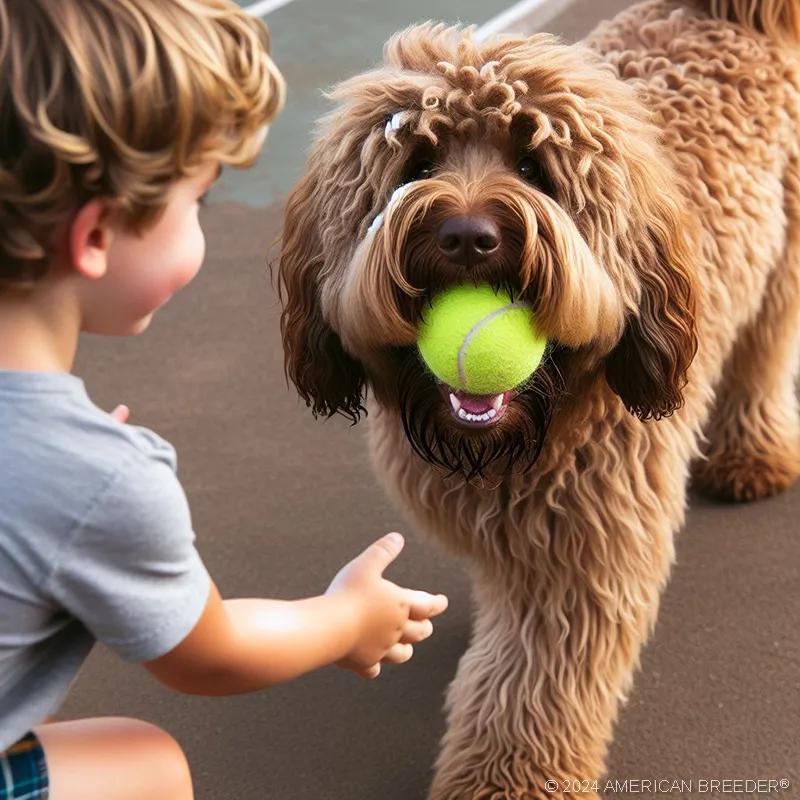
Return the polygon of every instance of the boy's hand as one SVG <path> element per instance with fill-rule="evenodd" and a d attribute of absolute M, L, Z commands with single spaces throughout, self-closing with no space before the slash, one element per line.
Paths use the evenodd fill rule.
<path fill-rule="evenodd" d="M 337 662 L 338 666 L 353 670 L 363 678 L 374 678 L 380 673 L 380 663 L 403 663 L 413 656 L 413 644 L 429 637 L 434 629 L 429 618 L 444 612 L 448 602 L 445 596 L 402 588 L 382 577 L 382 573 L 400 553 L 404 545 L 404 539 L 400 534 L 392 533 L 377 541 L 339 572 L 327 590 L 326 595 L 339 594 L 351 601 L 356 628 L 356 644 L 346 658 Z"/>
<path fill-rule="evenodd" d="M 130 415 L 130 410 L 127 406 L 123 405 L 118 405 L 111 413 L 110 411 L 110 416 L 116 420 L 121 423 L 127 423 Z"/>

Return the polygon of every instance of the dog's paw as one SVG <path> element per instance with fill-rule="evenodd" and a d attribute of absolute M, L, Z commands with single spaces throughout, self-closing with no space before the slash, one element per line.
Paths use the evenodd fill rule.
<path fill-rule="evenodd" d="M 693 485 L 697 491 L 712 499 L 729 502 L 750 502 L 771 497 L 788 489 L 800 475 L 800 454 L 787 452 L 788 453 L 765 455 L 729 455 L 714 457 L 697 464 L 693 472 Z"/>

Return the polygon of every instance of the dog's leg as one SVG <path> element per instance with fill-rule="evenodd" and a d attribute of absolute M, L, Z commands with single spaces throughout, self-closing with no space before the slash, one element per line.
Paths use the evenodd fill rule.
<path fill-rule="evenodd" d="M 736 343 L 717 394 L 718 400 L 706 434 L 709 441 L 706 459 L 696 465 L 694 472 L 695 486 L 707 495 L 725 500 L 752 501 L 774 495 L 788 488 L 800 474 L 800 407 L 798 403 L 796 381 L 800 364 L 800 170 L 793 170 L 793 181 L 787 181 L 789 229 L 785 256 L 770 276 L 759 313 L 755 321 L 742 331 Z"/>
<path fill-rule="evenodd" d="M 620 693 L 628 688 L 641 644 L 646 635 L 640 621 L 614 622 L 578 590 L 562 598 L 561 621 L 547 621 L 539 609 L 525 608 L 526 597 L 505 595 L 502 585 L 479 590 L 479 613 L 471 647 L 462 659 L 447 698 L 448 730 L 444 738 L 430 795 L 431 800 L 565 800 L 577 796 L 590 800 L 603 796 L 606 748 L 611 736 Z M 574 602 L 579 608 L 567 608 Z"/>
<path fill-rule="evenodd" d="M 575 478 L 563 491 L 549 495 L 550 509 L 542 509 L 544 498 L 506 514 L 489 546 L 491 559 L 479 565 L 476 583 L 477 617 L 471 646 L 461 661 L 447 698 L 448 730 L 444 737 L 430 794 L 431 800 L 566 800 L 578 796 L 587 800 L 603 796 L 606 751 L 619 705 L 630 688 L 642 645 L 652 628 L 673 555 L 672 535 L 682 519 L 687 467 L 675 447 L 668 449 L 636 439 L 630 430 L 619 437 L 613 450 L 599 443 L 586 449 L 587 462 L 601 465 L 593 474 Z"/>

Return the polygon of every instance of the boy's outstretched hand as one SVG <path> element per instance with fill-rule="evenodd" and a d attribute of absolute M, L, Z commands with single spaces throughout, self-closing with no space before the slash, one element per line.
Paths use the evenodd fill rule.
<path fill-rule="evenodd" d="M 413 644 L 428 638 L 434 630 L 430 618 L 441 613 L 446 609 L 448 602 L 445 596 L 402 588 L 384 578 L 382 572 L 397 558 L 404 546 L 404 538 L 398 533 L 390 533 L 374 543 L 341 570 L 336 576 L 326 592 L 326 596 L 337 595 L 346 598 L 351 606 L 355 630 L 355 645 L 345 658 L 337 662 L 337 666 L 355 671 L 361 677 L 374 679 L 380 672 L 380 663 L 402 663 L 410 659 L 413 653 Z"/>

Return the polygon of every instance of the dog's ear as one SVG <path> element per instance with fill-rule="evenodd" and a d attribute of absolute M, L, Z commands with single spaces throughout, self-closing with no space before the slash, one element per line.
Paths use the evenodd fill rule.
<path fill-rule="evenodd" d="M 320 276 L 325 260 L 319 229 L 320 214 L 315 201 L 317 186 L 314 169 L 310 169 L 289 196 L 285 212 L 278 266 L 278 291 L 283 307 L 280 326 L 284 350 L 284 363 L 286 375 L 315 416 L 331 417 L 339 413 L 351 419 L 355 425 L 364 410 L 362 396 L 366 382 L 363 367 L 345 351 L 340 339 L 324 319 L 320 303 Z"/>
<path fill-rule="evenodd" d="M 687 233 L 692 227 L 673 200 L 652 198 L 650 221 L 646 235 L 638 248 L 638 275 L 641 286 L 638 312 L 629 319 L 620 342 L 607 358 L 605 363 L 606 379 L 611 387 L 620 397 L 628 410 L 643 420 L 667 417 L 682 405 L 688 370 L 697 350 L 695 323 L 696 289 L 696 261 L 687 238 Z"/>

